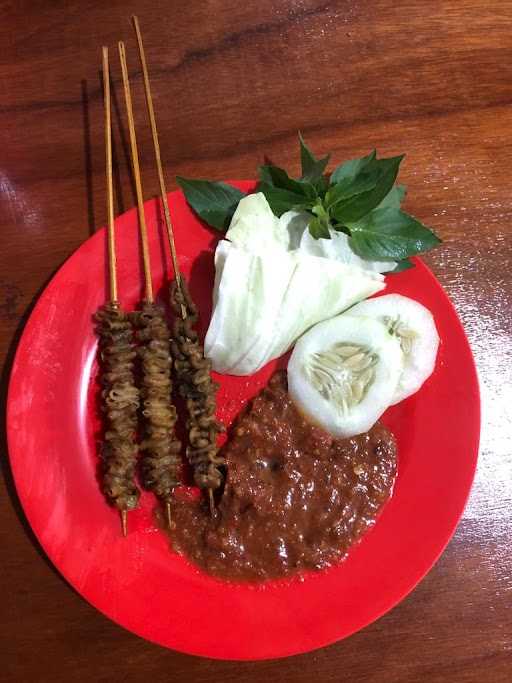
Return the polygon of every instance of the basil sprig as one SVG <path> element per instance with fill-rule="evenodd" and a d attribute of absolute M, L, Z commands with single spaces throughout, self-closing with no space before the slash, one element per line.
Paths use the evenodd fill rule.
<path fill-rule="evenodd" d="M 257 191 L 262 192 L 277 217 L 292 209 L 310 212 L 312 217 L 308 227 L 313 238 L 331 239 L 330 229 L 348 234 L 350 248 L 363 259 L 399 262 L 393 273 L 413 266 L 408 257 L 431 250 L 441 241 L 432 231 L 400 208 L 406 192 L 405 186 L 395 184 L 403 155 L 379 159 L 375 150 L 364 157 L 347 161 L 337 166 L 329 176 L 324 173 L 331 155 L 316 159 L 299 132 L 301 167 L 301 177 L 295 180 L 282 168 L 269 164 L 260 167 Z M 183 190 L 188 202 L 198 215 L 212 227 L 225 231 L 243 193 L 226 183 L 187 179 L 178 177 L 177 181 Z"/>
<path fill-rule="evenodd" d="M 199 216 L 210 226 L 223 231 L 227 230 L 232 216 L 240 200 L 246 195 L 236 188 L 223 182 L 213 182 L 206 180 L 187 179 L 177 176 L 177 181 L 182 189 L 189 204 Z"/>

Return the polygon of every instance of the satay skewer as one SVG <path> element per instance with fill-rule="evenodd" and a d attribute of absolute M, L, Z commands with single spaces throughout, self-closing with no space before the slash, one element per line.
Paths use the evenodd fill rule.
<path fill-rule="evenodd" d="M 107 230 L 109 273 L 109 301 L 97 311 L 95 317 L 97 324 L 96 330 L 99 336 L 100 354 L 102 369 L 102 405 L 107 417 L 108 427 L 102 449 L 102 489 L 107 498 L 120 512 L 123 536 L 127 536 L 127 512 L 137 506 L 139 494 L 135 481 L 135 467 L 137 448 L 135 443 L 136 413 L 138 406 L 138 391 L 135 385 L 133 369 L 134 351 L 132 326 L 127 316 L 122 310 L 118 299 L 116 249 L 115 239 L 112 170 L 111 104 L 108 47 L 102 47 L 102 58 L 104 99 L 105 151 L 108 225 Z"/>
<path fill-rule="evenodd" d="M 145 54 L 138 18 L 132 15 L 132 20 L 137 40 L 143 77 L 147 108 L 151 129 L 162 204 L 175 277 L 175 285 L 171 286 L 171 304 L 174 314 L 182 318 L 175 321 L 172 345 L 175 367 L 179 382 L 179 390 L 186 402 L 189 415 L 187 426 L 190 444 L 187 450 L 187 456 L 194 469 L 194 479 L 201 488 L 207 488 L 210 510 L 213 517 L 214 511 L 214 501 L 213 490 L 219 487 L 222 481 L 222 475 L 218 467 L 226 463 L 217 452 L 217 435 L 225 429 L 215 418 L 215 394 L 217 387 L 210 377 L 211 363 L 206 359 L 196 331 L 192 327 L 197 321 L 197 310 L 190 296 L 185 280 L 181 274 L 177 257 L 173 228 L 169 209 L 160 151 L 159 139 Z"/>
<path fill-rule="evenodd" d="M 143 399 L 143 410 L 145 438 L 139 446 L 143 454 L 141 466 L 144 486 L 155 493 L 165 506 L 168 525 L 172 527 L 170 500 L 173 490 L 180 482 L 180 460 L 181 442 L 175 437 L 176 411 L 171 399 L 172 389 L 171 373 L 172 369 L 172 360 L 170 352 L 170 332 L 166 322 L 163 309 L 154 303 L 151 266 L 144 207 L 142 186 L 130 86 L 124 42 L 119 42 L 118 46 L 122 72 L 129 131 L 132 165 L 136 190 L 139 224 L 143 255 L 145 286 L 145 297 L 140 310 L 133 316 L 140 345 L 138 352 L 142 362 L 142 378 L 141 395 Z"/>

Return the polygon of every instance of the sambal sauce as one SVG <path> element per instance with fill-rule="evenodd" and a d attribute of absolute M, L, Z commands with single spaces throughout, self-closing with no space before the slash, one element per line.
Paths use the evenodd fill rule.
<path fill-rule="evenodd" d="M 396 445 L 394 436 L 379 422 L 367 433 L 348 439 L 336 439 L 321 429 L 307 422 L 295 407 L 287 392 L 286 374 L 279 371 L 239 418 L 223 451 L 227 462 L 228 476 L 216 517 L 212 518 L 207 508 L 197 501 L 177 500 L 173 510 L 175 525 L 172 542 L 176 548 L 211 575 L 233 580 L 259 580 L 282 577 L 304 570 L 323 568 L 344 557 L 350 547 L 371 526 L 391 494 L 396 475 Z"/>

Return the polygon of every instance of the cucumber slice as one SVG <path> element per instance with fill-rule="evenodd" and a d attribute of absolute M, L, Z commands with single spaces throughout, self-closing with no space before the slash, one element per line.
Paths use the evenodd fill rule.
<path fill-rule="evenodd" d="M 398 294 L 391 294 L 362 302 L 356 305 L 346 313 L 351 316 L 363 316 L 375 319 L 383 323 L 387 326 L 389 333 L 399 339 L 404 356 L 404 368 L 392 404 L 398 403 L 417 391 L 434 370 L 439 343 L 439 338 L 433 317 L 429 310 L 414 300 Z"/>
<path fill-rule="evenodd" d="M 390 334 L 382 323 L 371 319 L 343 314 L 315 326 L 298 340 L 288 364 L 288 388 L 290 395 L 297 406 L 309 419 L 337 437 L 347 438 L 368 431 L 391 403 L 402 371 L 403 356 L 398 338 Z"/>

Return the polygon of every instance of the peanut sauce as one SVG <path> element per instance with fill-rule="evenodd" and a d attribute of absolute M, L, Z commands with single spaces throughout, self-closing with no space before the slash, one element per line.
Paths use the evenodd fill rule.
<path fill-rule="evenodd" d="M 304 570 L 323 568 L 343 558 L 352 544 L 371 526 L 391 494 L 396 476 L 396 444 L 393 435 L 379 422 L 369 432 L 350 439 L 338 440 L 307 421 L 296 408 L 287 393 L 286 374 L 280 371 L 238 419 L 223 452 L 227 462 L 228 476 L 216 518 L 212 519 L 204 503 L 188 500 L 176 500 L 173 511 L 176 526 L 173 536 L 173 546 L 211 575 L 232 580 L 259 580 L 282 577 Z"/>

